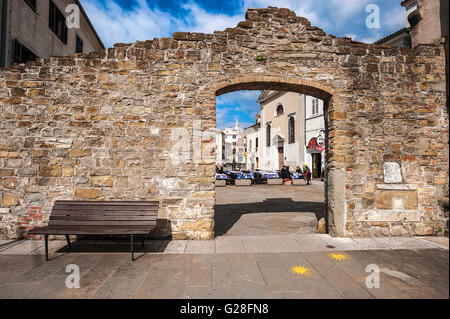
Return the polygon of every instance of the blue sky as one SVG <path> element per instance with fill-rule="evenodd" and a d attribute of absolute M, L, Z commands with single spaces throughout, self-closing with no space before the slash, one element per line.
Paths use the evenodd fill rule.
<path fill-rule="evenodd" d="M 371 43 L 403 27 L 405 23 L 405 10 L 400 4 L 400 0 L 252 0 L 227 0 L 223 1 L 205 0 L 187 0 L 183 1 L 169 0 L 80 0 L 80 1 L 106 47 L 112 47 L 114 43 L 122 42 L 127 43 L 159 37 L 170 37 L 173 32 L 182 31 L 211 33 L 217 30 L 223 30 L 227 28 L 236 26 L 239 21 L 245 20 L 245 12 L 247 8 L 263 8 L 270 6 L 289 8 L 295 11 L 297 15 L 307 18 L 312 24 L 321 28 L 327 33 L 339 36 L 347 36 L 359 41 Z M 254 116 L 258 111 L 258 105 L 255 101 L 260 93 L 255 91 L 244 91 L 226 94 L 217 98 L 217 126 L 222 129 L 234 124 L 235 120 L 239 119 L 242 127 L 250 125 L 254 122 Z M 380 28 L 367 28 L 365 22 L 368 15 L 365 8 L 370 4 L 376 4 L 380 9 Z"/>

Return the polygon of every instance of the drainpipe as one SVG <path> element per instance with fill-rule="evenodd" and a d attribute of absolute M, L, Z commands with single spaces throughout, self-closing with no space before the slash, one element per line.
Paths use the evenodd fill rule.
<path fill-rule="evenodd" d="M 0 67 L 5 67 L 6 65 L 6 46 L 7 40 L 6 42 L 7 30 L 7 12 L 8 2 L 7 0 L 3 0 L 2 5 L 2 15 L 1 22 L 2 20 L 1 31 L 1 42 L 0 63 Z"/>

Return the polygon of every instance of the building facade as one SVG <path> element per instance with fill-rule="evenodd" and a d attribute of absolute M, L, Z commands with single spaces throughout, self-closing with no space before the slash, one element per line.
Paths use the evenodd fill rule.
<path fill-rule="evenodd" d="M 244 129 L 245 153 L 245 160 L 247 169 L 255 170 L 256 168 L 260 168 L 260 157 L 259 152 L 260 130 L 259 113 L 257 116 L 256 123 Z"/>
<path fill-rule="evenodd" d="M 310 168 L 312 173 L 312 178 L 318 178 L 322 176 L 322 170 L 325 164 L 325 132 L 324 109 L 324 102 L 317 98 L 307 95 L 301 94 L 299 99 L 304 101 L 301 103 L 304 107 L 305 113 L 305 122 L 304 126 L 305 130 L 305 146 L 304 150 L 305 154 L 304 156 L 305 162 Z"/>
<path fill-rule="evenodd" d="M 229 127 L 223 130 L 218 130 L 216 133 L 216 152 L 218 149 L 221 154 L 216 154 L 216 166 L 226 166 L 245 167 L 245 144 L 243 131 L 241 129 L 237 120 L 234 128 Z"/>
<path fill-rule="evenodd" d="M 7 67 L 15 63 L 22 63 L 39 58 L 47 58 L 51 56 L 62 56 L 77 53 L 87 53 L 104 50 L 104 45 L 97 34 L 84 10 L 78 0 L 0 0 L 1 13 L 0 18 L 1 49 L 0 66 Z M 65 24 L 67 15 L 79 15 L 79 27 Z M 75 4 L 79 9 L 78 14 L 74 8 Z"/>
<path fill-rule="evenodd" d="M 216 151 L 215 155 L 216 157 L 215 162 L 216 160 L 216 166 L 222 166 L 224 165 L 225 155 L 224 133 L 220 130 L 216 130 Z"/>
<path fill-rule="evenodd" d="M 264 90 L 257 100 L 261 108 L 261 127 L 260 131 L 261 139 L 261 149 L 260 153 L 261 167 L 264 169 L 276 170 L 280 169 L 285 165 L 294 168 L 304 162 L 304 130 L 304 126 L 300 123 L 304 123 L 304 113 L 298 93 L 290 92 L 281 92 Z"/>
<path fill-rule="evenodd" d="M 320 177 L 325 158 L 325 135 L 324 104 L 322 100 L 308 95 L 291 92 L 263 91 L 257 101 L 261 104 L 261 120 L 259 126 L 254 125 L 248 128 L 254 130 L 258 128 L 261 145 L 258 151 L 258 168 L 274 170 L 280 169 L 284 166 L 289 166 L 290 170 L 295 170 L 297 166 L 302 167 L 306 163 L 311 169 L 314 177 Z M 257 156 L 249 152 L 248 161 Z M 249 141 L 246 148 L 250 148 Z"/>

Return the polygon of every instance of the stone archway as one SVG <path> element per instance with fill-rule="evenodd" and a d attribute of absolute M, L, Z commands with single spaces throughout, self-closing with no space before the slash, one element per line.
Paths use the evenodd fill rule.
<path fill-rule="evenodd" d="M 443 209 L 437 200 L 448 191 L 448 116 L 445 106 L 445 52 L 442 44 L 420 46 L 414 49 L 364 44 L 327 34 L 290 10 L 270 7 L 265 9 L 248 9 L 246 19 L 235 27 L 209 34 L 178 32 L 171 37 L 127 44 L 118 44 L 102 52 L 38 60 L 0 71 L 0 238 L 18 238 L 27 229 L 45 224 L 54 201 L 58 199 L 103 200 L 160 200 L 157 235 L 178 238 L 205 239 L 213 237 L 214 197 L 214 160 L 215 96 L 237 88 L 268 86 L 278 90 L 299 89 L 312 96 L 328 95 L 328 143 L 330 148 L 328 181 L 329 209 L 340 214 L 332 214 L 330 233 L 342 236 L 408 235 L 436 234 L 444 225 Z"/>

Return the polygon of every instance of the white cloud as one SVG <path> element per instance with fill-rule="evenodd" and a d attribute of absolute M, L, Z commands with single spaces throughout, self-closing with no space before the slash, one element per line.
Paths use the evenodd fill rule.
<path fill-rule="evenodd" d="M 121 42 L 130 43 L 139 40 L 148 40 L 157 37 L 169 36 L 168 31 L 174 25 L 178 25 L 182 22 L 169 14 L 158 10 L 150 8 L 145 0 L 137 0 L 136 5 L 130 10 L 126 10 L 121 7 L 113 0 L 106 0 L 104 5 L 96 1 L 92 1 L 82 0 L 82 4 L 96 29 L 106 46 L 110 47 L 115 43 Z"/>
<path fill-rule="evenodd" d="M 191 1 L 186 4 L 182 5 L 183 9 L 188 10 L 188 14 L 185 19 L 187 22 L 187 28 L 192 32 L 212 33 L 215 31 L 221 31 L 227 28 L 237 26 L 238 22 L 245 20 L 244 13 L 232 16 L 222 14 L 218 14 L 210 13 L 205 10 L 201 8 L 194 2 Z"/>
<path fill-rule="evenodd" d="M 137 0 L 132 9 L 125 9 L 118 5 L 115 0 L 106 0 L 103 5 L 99 0 L 92 1 L 81 0 L 83 6 L 104 43 L 107 47 L 111 47 L 116 43 L 120 42 L 131 43 L 137 40 L 150 40 L 156 37 L 169 37 L 173 31 L 186 31 L 195 32 L 212 33 L 217 30 L 223 30 L 229 27 L 235 27 L 239 21 L 245 20 L 244 12 L 233 16 L 210 13 L 198 6 L 195 2 L 191 1 L 180 6 L 188 12 L 183 18 L 178 18 L 166 12 L 161 11 L 157 8 L 150 8 L 146 0 Z"/>
<path fill-rule="evenodd" d="M 381 19 L 381 23 L 383 27 L 396 28 L 400 28 L 405 27 L 406 23 L 406 13 L 405 9 L 401 6 L 400 6 L 393 8 L 387 12 L 382 12 L 380 13 Z"/>
<path fill-rule="evenodd" d="M 336 17 L 336 22 L 341 23 L 345 23 L 347 19 L 357 14 L 366 14 L 365 9 L 368 4 L 374 2 L 374 0 L 330 0 L 329 5 L 334 17 Z"/>

